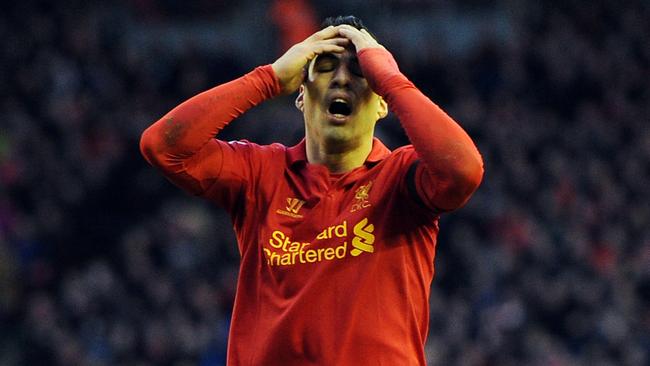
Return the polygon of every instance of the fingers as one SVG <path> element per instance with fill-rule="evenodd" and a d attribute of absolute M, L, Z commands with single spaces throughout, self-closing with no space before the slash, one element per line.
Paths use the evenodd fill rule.
<path fill-rule="evenodd" d="M 339 34 L 342 36 L 350 39 L 356 48 L 357 52 L 364 48 L 371 47 L 382 47 L 369 33 L 367 30 L 363 29 L 360 30 L 352 26 L 348 25 L 341 25 L 339 29 Z"/>
<path fill-rule="evenodd" d="M 363 29 L 360 30 L 348 24 L 343 24 L 336 26 L 329 26 L 313 34 L 304 41 L 303 44 L 309 45 L 309 49 L 313 52 L 312 56 L 325 52 L 341 52 L 345 51 L 342 47 L 348 46 L 350 41 L 353 44 L 357 52 L 365 48 L 372 47 L 383 47 L 371 36 L 367 30 Z M 324 45 L 320 42 L 326 42 Z"/>
<path fill-rule="evenodd" d="M 350 40 L 343 38 L 334 38 L 332 39 L 322 40 L 309 43 L 303 48 L 305 53 L 303 55 L 309 60 L 319 54 L 326 53 L 341 53 L 345 51 L 345 47 L 350 43 Z"/>
<path fill-rule="evenodd" d="M 313 34 L 305 40 L 308 42 L 320 41 L 324 40 L 335 39 L 335 37 L 343 37 L 353 42 L 357 46 L 361 46 L 378 45 L 377 41 L 364 29 L 360 30 L 348 24 L 344 24 L 336 26 L 329 26 Z"/>
<path fill-rule="evenodd" d="M 374 37 L 365 29 L 362 29 L 360 30 L 361 32 L 362 33 L 368 37 L 372 38 L 374 41 Z"/>
<path fill-rule="evenodd" d="M 350 43 L 350 39 L 345 37 L 335 37 L 337 38 L 332 38 L 319 41 L 316 42 L 320 42 L 330 44 L 335 44 L 341 46 L 346 46 Z"/>
<path fill-rule="evenodd" d="M 345 51 L 345 47 L 335 44 L 321 44 L 314 47 L 313 52 L 316 54 L 327 53 L 332 52 L 336 53 L 340 53 Z"/>
<path fill-rule="evenodd" d="M 335 38 L 317 41 L 312 43 L 310 49 L 317 54 L 325 52 L 344 52 L 345 48 L 350 42 L 350 40 L 346 38 L 339 37 Z"/>
<path fill-rule="evenodd" d="M 308 36 L 308 40 L 322 40 L 331 38 L 339 35 L 338 28 L 340 27 L 331 26 L 329 26 L 313 34 L 309 37 Z"/>
<path fill-rule="evenodd" d="M 352 26 L 345 24 L 340 26 L 339 30 L 338 30 L 341 35 L 352 40 L 353 41 L 358 41 L 371 36 L 366 32 L 364 33 L 365 30 L 360 30 Z"/>
<path fill-rule="evenodd" d="M 343 31 L 346 35 L 345 37 L 350 38 L 346 36 L 348 35 L 353 37 L 362 35 L 363 36 L 373 37 L 364 29 L 360 30 L 350 25 L 346 24 L 335 26 L 329 26 L 311 35 L 308 39 L 313 40 L 323 40 L 332 38 L 343 34 Z"/>

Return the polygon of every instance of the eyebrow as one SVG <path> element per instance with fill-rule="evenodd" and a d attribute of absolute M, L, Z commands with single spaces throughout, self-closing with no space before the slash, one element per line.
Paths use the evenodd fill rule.
<path fill-rule="evenodd" d="M 340 58 L 331 53 L 322 53 L 324 54 L 317 55 L 316 58 L 315 62 L 317 63 L 321 60 L 337 60 Z"/>
<path fill-rule="evenodd" d="M 316 56 L 315 63 L 318 63 L 320 59 L 331 60 L 340 60 L 342 57 L 335 55 L 337 54 L 331 53 L 324 53 Z M 349 61 L 355 63 L 359 63 L 358 59 L 359 58 L 355 55 L 349 57 Z"/>

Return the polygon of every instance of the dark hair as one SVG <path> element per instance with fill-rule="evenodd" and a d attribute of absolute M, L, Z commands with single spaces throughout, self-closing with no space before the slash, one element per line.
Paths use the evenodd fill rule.
<path fill-rule="evenodd" d="M 335 17 L 329 17 L 324 20 L 321 25 L 321 30 L 329 26 L 336 26 L 344 24 L 350 25 L 360 30 L 365 29 L 373 38 L 378 39 L 363 23 L 361 19 L 353 15 L 349 15 L 343 16 L 340 15 Z"/>

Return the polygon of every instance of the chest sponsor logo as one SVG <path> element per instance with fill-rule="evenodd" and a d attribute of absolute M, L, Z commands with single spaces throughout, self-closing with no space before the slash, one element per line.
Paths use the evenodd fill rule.
<path fill-rule="evenodd" d="M 352 237 L 348 236 L 348 221 L 344 220 L 341 224 L 329 226 L 316 236 L 316 241 L 322 240 L 337 239 L 332 246 L 326 247 L 312 248 L 312 242 L 293 241 L 287 234 L 280 230 L 274 230 L 267 244 L 263 248 L 267 262 L 271 266 L 287 266 L 299 264 L 305 264 L 345 259 L 348 255 L 356 257 L 366 253 L 374 253 L 374 244 L 375 240 L 374 225 L 369 223 L 367 217 L 352 226 Z"/>
<path fill-rule="evenodd" d="M 352 240 L 352 246 L 354 247 L 350 252 L 351 255 L 356 257 L 365 252 L 370 253 L 374 253 L 374 243 L 375 237 L 373 233 L 374 229 L 374 224 L 368 224 L 368 220 L 369 219 L 365 218 L 353 227 L 354 233 L 355 235 Z"/>
<path fill-rule="evenodd" d="M 368 201 L 370 189 L 372 188 L 373 182 L 369 181 L 368 183 L 359 187 L 355 192 L 355 201 L 351 207 L 350 212 L 355 212 L 372 205 Z"/>
<path fill-rule="evenodd" d="M 303 215 L 299 213 L 300 210 L 306 201 L 295 198 L 286 198 L 286 204 L 285 209 L 280 209 L 276 210 L 276 213 L 295 218 L 303 218 Z"/>

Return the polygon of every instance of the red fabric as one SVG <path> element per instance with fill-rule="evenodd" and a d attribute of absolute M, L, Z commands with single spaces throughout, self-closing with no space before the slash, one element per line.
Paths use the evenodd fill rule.
<path fill-rule="evenodd" d="M 480 180 L 480 156 L 463 130 L 400 75 L 389 53 L 368 50 L 359 54 L 364 73 L 400 119 L 414 143 L 391 152 L 377 139 L 364 165 L 338 177 L 332 177 L 324 166 L 308 164 L 304 142 L 290 148 L 277 144 L 262 146 L 244 141 L 225 142 L 212 138 L 227 123 L 254 105 L 279 93 L 279 85 L 269 66 L 259 68 L 243 77 L 205 92 L 181 104 L 144 132 L 140 147 L 148 161 L 163 171 L 166 176 L 181 187 L 225 207 L 232 216 L 241 256 L 240 271 L 229 339 L 228 365 L 425 365 L 424 346 L 428 330 L 428 302 L 438 228 L 438 211 L 454 208 L 465 202 Z M 418 160 L 423 161 L 411 175 L 411 169 Z"/>
<path fill-rule="evenodd" d="M 417 152 L 425 164 L 420 167 L 416 175 L 418 182 L 418 192 L 432 208 L 445 211 L 457 208 L 465 203 L 480 183 L 483 173 L 482 159 L 472 140 L 458 124 L 419 90 L 400 72 L 396 63 L 392 56 L 387 50 L 379 48 L 365 48 L 358 53 L 358 58 L 365 75 L 373 90 L 386 99 L 391 110 L 396 114 Z"/>
<path fill-rule="evenodd" d="M 141 152 L 148 162 L 162 171 L 169 179 L 180 187 L 198 195 L 206 189 L 218 175 L 222 162 L 219 144 L 213 137 L 231 121 L 262 101 L 280 93 L 279 83 L 270 65 L 257 68 L 243 77 L 221 85 L 199 94 L 182 103 L 144 131 L 140 143 Z"/>
<path fill-rule="evenodd" d="M 291 148 L 277 144 L 262 146 L 247 142 L 220 142 L 224 162 L 219 179 L 203 193 L 203 197 L 226 206 L 232 216 L 242 258 L 229 342 L 229 365 L 361 365 L 365 364 L 424 365 L 424 345 L 428 329 L 428 301 L 437 232 L 437 215 L 413 202 L 406 187 L 405 173 L 417 156 L 409 145 L 392 153 L 375 139 L 372 154 L 365 165 L 343 175 L 332 183 L 329 171 L 323 166 L 306 164 L 304 142 Z M 353 249 L 361 250 L 354 257 Z"/>

